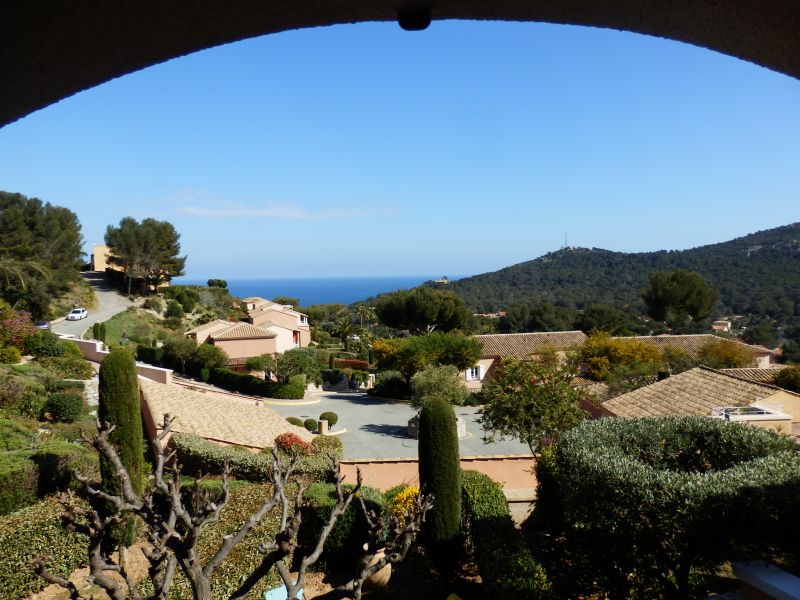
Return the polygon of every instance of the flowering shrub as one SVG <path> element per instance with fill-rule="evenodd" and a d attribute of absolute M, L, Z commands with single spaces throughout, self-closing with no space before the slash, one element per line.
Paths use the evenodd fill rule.
<path fill-rule="evenodd" d="M 339 369 L 348 368 L 365 371 L 368 369 L 368 362 L 363 360 L 351 359 L 344 359 L 336 358 L 333 362 L 333 367 Z"/>
<path fill-rule="evenodd" d="M 388 506 L 388 510 L 391 516 L 395 518 L 400 526 L 404 526 L 410 517 L 416 501 L 419 495 L 419 488 L 412 486 L 405 486 L 390 499 Z"/>
<path fill-rule="evenodd" d="M 310 455 L 312 452 L 312 446 L 295 433 L 287 432 L 276 437 L 274 441 L 275 447 L 277 447 L 279 451 L 299 454 Z"/>

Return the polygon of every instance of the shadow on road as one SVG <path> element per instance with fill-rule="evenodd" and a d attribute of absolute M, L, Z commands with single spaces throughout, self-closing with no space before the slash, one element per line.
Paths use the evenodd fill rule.
<path fill-rule="evenodd" d="M 394 402 L 383 399 L 376 399 L 362 392 L 358 393 L 344 393 L 326 394 L 325 398 L 335 401 L 342 402 L 348 402 L 355 405 L 383 405 L 397 403 L 403 403 L 400 401 Z"/>
<path fill-rule="evenodd" d="M 369 433 L 377 434 L 402 439 L 411 439 L 407 434 L 407 427 L 400 425 L 378 424 L 367 424 L 360 427 L 360 429 Z"/>
<path fill-rule="evenodd" d="M 115 291 L 115 289 L 111 283 L 106 277 L 104 273 L 92 272 L 83 272 L 82 276 L 93 288 L 99 291 L 108 292 Z"/>

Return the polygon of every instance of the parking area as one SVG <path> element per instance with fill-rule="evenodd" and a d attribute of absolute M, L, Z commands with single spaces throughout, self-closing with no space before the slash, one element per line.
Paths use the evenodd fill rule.
<path fill-rule="evenodd" d="M 311 396 L 320 399 L 319 403 L 300 405 L 270 405 L 269 407 L 285 417 L 294 416 L 302 419 L 311 418 L 316 419 L 324 411 L 334 411 L 340 419 L 334 429 L 347 429 L 339 436 L 344 445 L 344 455 L 345 459 L 376 458 L 418 458 L 417 440 L 406 436 L 407 421 L 416 413 L 407 403 L 375 399 L 362 392 L 322 392 Z M 466 421 L 467 436 L 459 440 L 460 456 L 519 455 L 531 455 L 527 445 L 514 440 L 508 440 L 487 444 L 483 443 L 483 431 L 478 421 L 480 408 L 472 407 L 454 407 L 457 415 Z"/>

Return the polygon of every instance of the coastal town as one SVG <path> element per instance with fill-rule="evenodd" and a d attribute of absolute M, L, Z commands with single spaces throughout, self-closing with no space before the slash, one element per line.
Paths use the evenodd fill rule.
<path fill-rule="evenodd" d="M 800 226 L 797 209 L 800 138 L 800 4 L 792 0 L 734 4 L 681 0 L 671 3 L 422 1 L 221 3 L 36 3 L 8 0 L 1 14 L 0 149 L 0 600 L 800 600 L 797 503 L 800 498 Z"/>

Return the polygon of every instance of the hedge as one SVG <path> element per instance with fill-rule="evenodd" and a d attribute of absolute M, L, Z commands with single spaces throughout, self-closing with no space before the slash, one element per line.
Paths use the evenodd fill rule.
<path fill-rule="evenodd" d="M 336 369 L 341 369 L 348 368 L 363 371 L 367 371 L 369 367 L 368 362 L 363 360 L 335 358 L 333 362 L 333 367 Z"/>
<path fill-rule="evenodd" d="M 50 356 L 37 359 L 38 364 L 62 378 L 89 379 L 93 377 L 95 373 L 91 365 L 82 358 L 64 355 L 66 356 Z"/>
<path fill-rule="evenodd" d="M 462 471 L 461 476 L 463 522 L 474 547 L 476 561 L 485 589 L 485 598 L 524 599 L 550 597 L 550 587 L 544 570 L 534 559 L 513 522 L 507 507 L 507 502 L 500 485 L 485 475 L 474 471 Z"/>
<path fill-rule="evenodd" d="M 137 346 L 136 355 L 139 361 L 154 365 L 163 365 L 164 351 L 163 347 L 153 347 L 140 345 Z"/>
<path fill-rule="evenodd" d="M 0 600 L 17 600 L 44 589 L 46 582 L 23 566 L 39 555 L 46 555 L 48 568 L 58 576 L 67 577 L 87 560 L 88 552 L 88 542 L 85 536 L 66 532 L 61 524 L 62 505 L 53 497 L 48 497 L 34 505 L 23 509 L 11 515 L 0 518 L 0 547 L 3 551 L 0 555 Z M 81 504 L 80 500 L 76 499 L 76 503 Z"/>
<path fill-rule="evenodd" d="M 292 376 L 287 383 L 278 383 L 266 380 L 246 374 L 236 372 L 222 368 L 211 368 L 209 382 L 224 389 L 250 395 L 279 399 L 303 399 L 305 392 L 305 377 L 301 375 Z"/>
<path fill-rule="evenodd" d="M 368 528 L 355 499 L 345 513 L 340 515 L 326 542 L 321 558 L 320 569 L 325 565 L 344 565 L 351 566 L 361 553 L 363 544 L 368 540 Z M 307 554 L 313 551 L 318 534 L 326 523 L 336 502 L 335 484 L 319 482 L 310 485 L 306 490 L 303 497 L 306 502 L 303 511 L 301 526 L 298 537 L 298 544 L 303 554 Z M 380 492 L 364 485 L 359 492 L 368 509 L 374 510 L 380 516 L 383 512 L 385 500 Z M 352 489 L 352 486 L 344 485 L 343 489 Z"/>
<path fill-rule="evenodd" d="M 267 479 L 268 469 L 272 462 L 272 457 L 263 453 L 255 453 L 233 447 L 226 447 L 209 442 L 198 436 L 187 433 L 175 433 L 171 439 L 183 474 L 192 476 L 209 475 L 217 475 L 222 473 L 225 461 L 228 461 L 232 476 L 237 479 L 256 482 L 262 482 Z"/>
<path fill-rule="evenodd" d="M 17 451 L 0 454 L 0 515 L 7 515 L 21 508 L 32 505 L 37 501 L 38 473 L 35 465 L 28 459 L 30 451 Z"/>
<path fill-rule="evenodd" d="M 792 544 L 798 532 L 794 517 L 796 499 L 800 494 L 800 463 L 794 442 L 765 429 L 701 417 L 666 417 L 650 419 L 605 419 L 588 422 L 568 432 L 556 448 L 548 476 L 539 482 L 543 498 L 559 497 L 558 518 L 574 552 L 571 562 L 577 579 L 583 572 L 611 596 L 638 597 L 689 596 L 692 568 L 711 569 L 734 557 L 734 547 L 764 548 L 770 545 Z"/>

